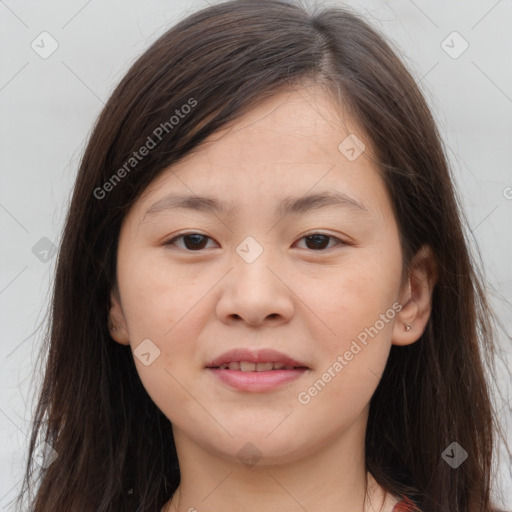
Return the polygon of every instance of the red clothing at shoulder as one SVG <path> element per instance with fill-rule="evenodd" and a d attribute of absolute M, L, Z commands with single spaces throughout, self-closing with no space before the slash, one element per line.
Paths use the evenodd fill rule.
<path fill-rule="evenodd" d="M 421 512 L 415 505 L 412 501 L 405 497 L 400 501 L 400 502 L 396 504 L 393 510 L 393 512 Z"/>

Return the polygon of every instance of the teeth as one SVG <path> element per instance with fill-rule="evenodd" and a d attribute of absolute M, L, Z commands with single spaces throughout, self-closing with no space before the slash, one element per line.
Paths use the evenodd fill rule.
<path fill-rule="evenodd" d="M 282 363 L 273 362 L 259 363 L 255 363 L 242 361 L 240 362 L 233 362 L 221 364 L 219 367 L 220 369 L 239 370 L 246 372 L 252 372 L 257 371 L 261 372 L 263 371 L 280 370 L 278 369 L 290 370 L 294 369 L 294 366 L 286 365 Z"/>
<path fill-rule="evenodd" d="M 256 366 L 256 371 L 267 371 L 272 370 L 273 366 L 273 364 L 272 362 L 268 362 L 266 363 L 257 363 Z"/>
<path fill-rule="evenodd" d="M 246 362 L 240 362 L 239 364 L 240 366 L 240 370 L 246 372 L 251 371 L 255 371 L 256 367 L 256 363 Z"/>

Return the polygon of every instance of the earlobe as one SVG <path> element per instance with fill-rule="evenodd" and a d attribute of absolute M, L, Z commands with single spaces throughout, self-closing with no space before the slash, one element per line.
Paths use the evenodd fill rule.
<path fill-rule="evenodd" d="M 119 293 L 116 288 L 111 291 L 110 302 L 110 308 L 108 320 L 108 329 L 113 340 L 121 344 L 126 345 L 130 344 L 129 336 L 126 322 L 120 300 Z"/>
<path fill-rule="evenodd" d="M 432 307 L 433 291 L 438 278 L 437 264 L 433 252 L 429 246 L 423 246 L 412 259 L 406 287 L 402 294 L 400 302 L 402 308 L 398 314 L 393 333 L 392 340 L 393 345 L 408 345 L 417 341 L 423 333 L 430 317 Z"/>

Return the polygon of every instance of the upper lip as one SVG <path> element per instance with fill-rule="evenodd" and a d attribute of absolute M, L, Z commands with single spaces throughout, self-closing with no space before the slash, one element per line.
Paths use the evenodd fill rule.
<path fill-rule="evenodd" d="M 307 367 L 307 365 L 273 349 L 261 349 L 254 352 L 244 348 L 239 348 L 226 352 L 207 363 L 206 367 L 212 368 L 217 367 L 223 364 L 227 364 L 233 362 L 241 362 L 264 363 L 272 362 L 273 363 L 281 363 L 287 366 L 302 367 Z"/>

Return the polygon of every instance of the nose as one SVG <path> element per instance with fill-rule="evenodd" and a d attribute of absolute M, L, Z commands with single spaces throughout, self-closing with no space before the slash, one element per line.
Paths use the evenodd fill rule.
<path fill-rule="evenodd" d="M 243 322 L 251 326 L 258 326 L 267 324 L 276 326 L 290 321 L 293 316 L 295 305 L 295 296 L 291 287 L 292 276 L 278 265 L 267 257 L 268 251 L 264 251 L 255 261 L 249 263 L 237 255 L 233 260 L 234 269 L 221 281 L 221 291 L 216 310 L 218 318 L 225 323 L 232 324 Z"/>

